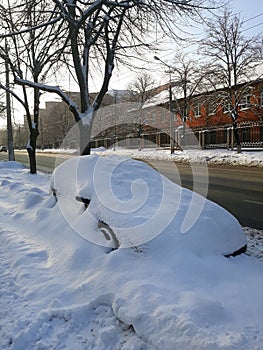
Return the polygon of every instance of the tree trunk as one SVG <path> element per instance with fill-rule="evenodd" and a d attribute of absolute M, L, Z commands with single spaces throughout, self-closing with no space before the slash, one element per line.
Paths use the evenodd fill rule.
<path fill-rule="evenodd" d="M 30 168 L 30 172 L 31 174 L 35 174 L 37 173 L 36 162 L 36 158 L 35 149 L 31 148 L 27 148 L 27 151 L 29 156 Z"/>
<path fill-rule="evenodd" d="M 90 155 L 91 149 L 90 140 L 91 142 L 91 125 L 84 125 L 80 122 L 78 123 L 80 134 L 80 155 Z"/>
<path fill-rule="evenodd" d="M 91 149 L 89 144 L 87 145 L 86 146 L 81 153 L 82 156 L 86 155 L 90 155 Z"/>
<path fill-rule="evenodd" d="M 29 156 L 30 168 L 30 172 L 31 174 L 35 174 L 37 173 L 36 160 L 36 143 L 38 134 L 39 134 L 37 129 L 32 129 L 31 132 L 30 136 L 30 140 L 27 146 L 27 151 Z"/>
<path fill-rule="evenodd" d="M 233 124 L 233 130 L 236 143 L 237 149 L 237 153 L 241 153 L 241 143 L 239 134 L 236 121 L 234 121 Z"/>

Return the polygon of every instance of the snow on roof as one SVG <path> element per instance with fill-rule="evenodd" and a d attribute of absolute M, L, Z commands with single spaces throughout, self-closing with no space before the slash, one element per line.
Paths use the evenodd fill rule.
<path fill-rule="evenodd" d="M 155 95 L 146 101 L 143 107 L 144 108 L 146 108 L 155 106 L 167 103 L 169 102 L 169 92 L 168 88 Z M 262 63 L 256 64 L 256 66 L 255 71 L 253 75 L 249 77 L 244 77 L 243 81 L 241 78 L 240 84 L 242 84 L 248 82 L 252 82 L 258 79 L 263 79 L 263 61 Z M 182 89 L 178 89 L 178 85 L 177 87 L 172 87 L 172 98 L 180 99 L 184 97 L 183 96 Z M 221 89 L 225 87 L 223 86 L 219 88 L 217 89 Z M 207 89 L 203 92 L 207 93 Z"/>
<path fill-rule="evenodd" d="M 163 104 L 168 102 L 169 100 L 169 93 L 168 89 L 166 89 L 155 95 L 149 99 L 144 103 L 143 108 L 146 108 L 155 106 Z"/>

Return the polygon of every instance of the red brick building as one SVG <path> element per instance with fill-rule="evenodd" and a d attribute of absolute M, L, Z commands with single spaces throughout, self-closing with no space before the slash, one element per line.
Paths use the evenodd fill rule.
<path fill-rule="evenodd" d="M 185 143 L 192 143 L 188 136 L 194 134 L 202 147 L 234 147 L 235 143 L 232 126 L 233 122 L 230 113 L 230 107 L 227 101 L 228 94 L 226 89 L 218 89 L 220 90 L 194 95 L 187 102 L 188 114 L 185 119 L 186 133 Z M 242 146 L 263 146 L 263 79 L 259 79 L 237 85 L 234 90 L 237 97 L 236 100 L 238 113 L 237 124 Z M 153 128 L 157 128 L 160 132 L 166 134 L 166 138 L 163 136 L 164 143 L 169 144 L 169 137 L 171 130 L 176 142 L 180 143 L 182 130 L 183 118 L 182 113 L 179 112 L 180 108 L 185 102 L 184 98 L 177 98 L 173 92 L 172 106 L 170 106 L 168 92 L 169 84 L 159 88 L 159 94 L 145 104 L 145 114 L 149 114 L 146 120 Z M 157 106 L 162 107 L 166 110 L 172 109 L 173 113 L 171 120 L 168 112 L 166 113 L 161 109 L 153 109 L 155 102 Z M 151 139 L 154 141 L 154 134 Z M 234 101 L 231 102 L 233 107 Z M 162 140 L 160 145 L 162 147 Z"/>
<path fill-rule="evenodd" d="M 235 142 L 233 133 L 232 122 L 226 97 L 227 89 L 220 89 L 216 91 L 197 94 L 187 101 L 188 105 L 188 114 L 185 119 L 185 134 L 183 130 L 182 113 L 179 113 L 180 108 L 184 103 L 184 99 L 176 96 L 176 90 L 173 90 L 171 106 L 169 102 L 169 83 L 154 89 L 155 95 L 142 106 L 131 101 L 118 103 L 108 95 L 104 102 L 105 109 L 95 117 L 93 125 L 93 147 L 103 146 L 107 147 L 121 140 L 124 147 L 138 147 L 138 139 L 143 147 L 156 145 L 161 147 L 170 145 L 170 135 L 176 144 L 182 146 L 182 133 L 184 133 L 184 145 L 193 145 L 207 147 L 234 147 Z M 238 117 L 237 122 L 242 146 L 263 146 L 263 78 L 236 86 L 236 94 L 240 93 L 240 98 L 238 102 Z M 71 114 L 63 102 L 51 102 L 46 104 L 46 109 L 41 110 L 40 121 L 40 139 L 43 147 L 59 146 L 60 142 L 75 122 Z M 198 139 L 199 145 L 195 142 Z"/>

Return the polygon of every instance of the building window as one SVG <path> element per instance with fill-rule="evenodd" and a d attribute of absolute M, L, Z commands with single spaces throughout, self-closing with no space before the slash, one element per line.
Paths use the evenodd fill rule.
<path fill-rule="evenodd" d="M 163 109 L 159 110 L 160 120 L 160 122 L 165 122 L 165 115 L 163 110 L 161 110 Z"/>
<path fill-rule="evenodd" d="M 143 124 L 148 124 L 149 118 L 149 116 L 147 112 L 146 111 L 142 111 L 142 114 Z"/>
<path fill-rule="evenodd" d="M 177 116 L 175 112 L 172 112 L 172 121 L 176 121 L 177 120 Z"/>
<path fill-rule="evenodd" d="M 227 101 L 225 101 L 223 105 L 223 113 L 230 113 L 231 111 L 231 104 Z"/>
<path fill-rule="evenodd" d="M 244 95 L 246 96 L 243 96 L 240 102 L 239 106 L 241 110 L 247 109 L 250 108 L 250 97 L 252 96 L 248 95 Z"/>
<path fill-rule="evenodd" d="M 157 123 L 156 113 L 154 111 L 152 114 L 152 123 L 155 124 Z"/>
<path fill-rule="evenodd" d="M 196 105 L 195 107 L 194 105 L 194 115 L 196 118 L 201 117 L 200 105 Z"/>
<path fill-rule="evenodd" d="M 206 107 L 207 115 L 210 116 L 215 115 L 217 111 L 217 107 L 216 103 L 211 102 L 209 103 L 208 103 Z"/>

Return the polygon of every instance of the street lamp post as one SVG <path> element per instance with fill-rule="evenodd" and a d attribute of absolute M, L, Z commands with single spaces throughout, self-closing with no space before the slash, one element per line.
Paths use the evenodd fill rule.
<path fill-rule="evenodd" d="M 172 98 L 172 82 L 171 77 L 172 71 L 172 67 L 167 64 L 166 62 L 162 61 L 159 57 L 155 56 L 154 55 L 154 59 L 159 61 L 167 67 L 170 69 L 168 70 L 169 76 L 169 103 L 170 129 L 170 151 L 172 155 L 174 152 L 174 134 L 173 121 L 173 117 Z"/>
<path fill-rule="evenodd" d="M 172 88 L 171 75 L 171 71 L 169 71 L 169 105 L 170 123 L 170 151 L 172 155 L 174 152 L 174 129 L 173 124 L 174 120 L 173 116 L 172 99 Z"/>
<path fill-rule="evenodd" d="M 12 126 L 11 107 L 11 99 L 9 90 L 10 86 L 9 77 L 9 65 L 6 59 L 5 61 L 5 65 L 6 85 L 6 103 L 7 123 L 7 132 L 8 153 L 9 161 L 14 161 L 15 159 L 14 151 L 13 134 Z M 7 53 L 8 51 L 7 38 L 6 40 L 5 38 L 5 49 Z"/>

